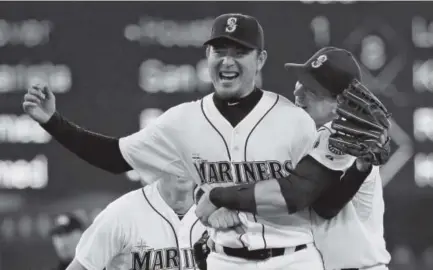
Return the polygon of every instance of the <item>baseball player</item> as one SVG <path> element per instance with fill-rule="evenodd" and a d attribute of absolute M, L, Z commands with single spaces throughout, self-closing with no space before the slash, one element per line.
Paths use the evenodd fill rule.
<path fill-rule="evenodd" d="M 210 40 L 205 43 L 208 65 L 215 92 L 197 101 L 180 104 L 170 109 L 149 125 L 135 134 L 118 139 L 94 133 L 81 128 L 67 120 L 56 112 L 54 94 L 46 87 L 32 86 L 24 98 L 23 109 L 65 147 L 93 165 L 113 173 L 122 173 L 135 168 L 142 178 L 152 182 L 167 173 L 183 178 L 192 178 L 199 186 L 228 186 L 251 182 L 266 182 L 270 179 L 286 177 L 312 147 L 317 137 L 315 123 L 305 111 L 280 95 L 260 89 L 255 86 L 255 78 L 266 62 L 267 54 L 264 48 L 263 30 L 256 18 L 240 14 L 224 14 L 215 19 Z M 322 259 L 314 245 L 309 211 L 306 209 L 284 218 L 284 224 L 278 225 L 268 222 L 254 214 L 238 212 L 245 234 L 233 229 L 217 230 L 209 228 L 210 237 L 223 248 L 208 269 L 231 269 L 220 267 L 228 264 L 233 269 L 239 269 L 239 261 L 247 269 L 257 268 L 270 269 L 323 269 Z M 292 198 L 286 202 L 289 209 L 301 209 L 305 199 L 297 181 L 290 192 Z M 311 157 L 304 160 L 304 168 L 308 167 L 308 162 L 315 162 Z M 329 170 L 322 172 L 329 177 Z M 331 177 L 339 177 L 331 171 Z M 234 226 L 235 220 L 229 219 Z M 201 219 L 207 225 L 207 219 Z"/>
<path fill-rule="evenodd" d="M 289 64 L 284 65 L 289 69 L 296 72 L 299 82 L 294 92 L 298 106 L 305 108 L 315 120 L 319 120 L 323 127 L 319 129 L 319 140 L 311 155 L 318 161 L 329 168 L 337 170 L 347 170 L 356 159 L 358 148 L 351 144 L 357 144 L 356 138 L 372 132 L 373 128 L 368 123 L 381 123 L 379 115 L 372 114 L 379 121 L 354 107 L 349 107 L 346 97 L 354 97 L 364 99 L 366 103 L 361 102 L 359 107 L 372 108 L 376 104 L 374 100 L 367 106 L 368 98 L 362 97 L 364 93 L 368 94 L 362 85 L 356 84 L 348 90 L 344 91 L 352 80 L 361 81 L 361 72 L 355 59 L 348 51 L 332 47 L 328 47 L 321 50 L 303 65 Z M 321 252 L 326 270 L 353 269 L 386 270 L 390 259 L 390 255 L 387 250 L 384 238 L 383 219 L 384 212 L 383 189 L 378 166 L 373 166 L 369 175 L 351 201 L 337 214 L 331 219 L 324 219 L 313 212 L 315 244 Z M 311 107 L 315 102 L 312 88 L 328 97 L 324 105 L 325 112 L 314 114 L 315 109 Z M 382 160 L 389 155 L 389 142 L 384 143 L 385 151 L 379 151 L 378 160 L 363 161 L 371 166 L 384 164 Z M 342 116 L 350 120 L 352 117 L 365 120 L 363 128 L 356 128 L 347 121 L 342 121 Z M 330 188 L 327 199 L 316 202 L 324 204 L 335 204 L 334 194 Z M 342 130 L 353 137 L 345 141 L 346 137 L 336 138 Z M 387 130 L 389 126 L 388 121 L 383 121 Z M 336 101 L 337 94 L 342 98 Z M 314 64 L 319 58 L 321 63 Z M 339 141 L 335 144 L 332 140 Z"/>
<path fill-rule="evenodd" d="M 76 215 L 69 213 L 62 213 L 55 218 L 54 225 L 50 230 L 50 234 L 55 252 L 57 257 L 59 261 L 56 267 L 51 270 L 65 270 L 70 263 L 73 259 L 75 255 L 75 250 L 85 228 L 83 223 Z"/>
<path fill-rule="evenodd" d="M 320 50 L 304 64 L 286 64 L 286 68 L 295 70 L 299 80 L 295 88 L 296 105 L 305 109 L 315 120 L 319 128 L 319 137 L 309 155 L 326 167 L 337 171 L 344 170 L 345 174 L 340 181 L 331 182 L 327 179 L 321 179 L 330 183 L 313 204 L 313 211 L 315 244 L 321 250 L 326 270 L 349 269 L 385 269 L 391 257 L 386 249 L 383 234 L 383 219 L 384 207 L 381 181 L 377 165 L 385 164 L 389 155 L 388 120 L 389 115 L 381 103 L 360 83 L 360 70 L 356 61 L 348 51 L 332 47 L 328 47 Z M 266 217 L 270 213 L 274 214 L 285 204 L 271 198 L 280 194 L 274 189 L 269 189 L 265 192 L 261 192 L 263 183 L 245 184 L 236 190 L 231 187 L 216 187 L 209 192 L 208 200 L 218 207 L 228 207 L 229 209 L 260 213 L 260 208 L 266 207 L 267 211 L 261 214 Z M 306 183 L 318 185 L 310 180 L 312 176 L 308 175 Z M 357 147 L 371 143 L 366 149 Z M 211 253 L 207 263 L 211 263 L 213 258 Z M 200 202 L 196 209 L 201 207 Z M 339 95 L 339 101 L 335 98 Z"/>
<path fill-rule="evenodd" d="M 205 229 L 194 213 L 195 209 L 193 202 L 193 187 L 195 183 L 191 180 L 179 179 L 175 176 L 168 176 L 142 188 L 125 194 L 108 205 L 95 219 L 89 228 L 85 231 L 78 244 L 75 258 L 66 270 L 112 270 L 116 269 L 121 270 L 127 269 L 134 270 L 175 269 L 196 269 L 192 248 L 193 244 L 201 237 Z"/>

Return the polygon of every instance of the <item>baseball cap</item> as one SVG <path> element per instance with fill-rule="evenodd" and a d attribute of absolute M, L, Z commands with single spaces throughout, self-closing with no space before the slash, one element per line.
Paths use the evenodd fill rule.
<path fill-rule="evenodd" d="M 325 93 L 331 93 L 331 95 L 336 96 L 344 91 L 354 79 L 361 80 L 361 71 L 359 65 L 353 55 L 349 51 L 334 47 L 324 47 L 315 53 L 307 62 L 303 64 L 287 63 L 284 65 L 286 69 L 291 70 L 295 72 L 300 83 L 311 89 L 316 89 Z"/>
<path fill-rule="evenodd" d="M 205 42 L 204 45 L 211 45 L 218 41 L 222 39 L 227 39 L 252 49 L 257 49 L 261 50 L 264 49 L 264 36 L 263 29 L 257 19 L 251 16 L 237 13 L 231 13 L 225 14 L 219 16 L 215 19 L 212 27 L 212 31 L 210 39 Z"/>
<path fill-rule="evenodd" d="M 68 233 L 73 231 L 77 229 L 83 230 L 84 226 L 82 222 L 75 215 L 68 213 L 64 213 L 66 214 L 61 214 L 56 217 L 54 223 L 54 225 L 50 232 L 51 235 L 58 235 Z"/>

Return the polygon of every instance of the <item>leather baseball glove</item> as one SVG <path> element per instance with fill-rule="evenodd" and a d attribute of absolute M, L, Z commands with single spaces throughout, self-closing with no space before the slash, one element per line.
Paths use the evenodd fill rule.
<path fill-rule="evenodd" d="M 207 244 L 209 237 L 208 233 L 206 230 L 198 241 L 194 243 L 193 247 L 194 253 L 194 257 L 197 267 L 201 270 L 206 270 L 207 268 L 207 263 L 206 261 L 208 256 L 210 252 L 210 248 Z"/>
<path fill-rule="evenodd" d="M 382 165 L 386 163 L 390 155 L 390 139 L 389 135 L 390 121 L 389 119 L 391 115 L 383 104 L 374 94 L 358 81 L 354 80 L 352 84 L 337 97 L 337 110 L 338 118 L 333 121 L 331 126 L 336 132 L 330 136 L 329 141 L 330 146 L 339 150 L 343 153 L 351 155 L 365 160 L 375 165 Z"/>

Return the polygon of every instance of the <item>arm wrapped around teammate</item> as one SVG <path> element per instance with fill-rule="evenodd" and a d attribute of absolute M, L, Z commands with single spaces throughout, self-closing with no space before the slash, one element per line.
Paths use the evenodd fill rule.
<path fill-rule="evenodd" d="M 372 165 L 366 171 L 360 171 L 357 167 L 355 162 L 348 168 L 340 181 L 334 181 L 320 196 L 311 206 L 315 211 L 318 215 L 325 219 L 330 219 L 335 217 L 345 206 L 349 201 L 351 201 L 361 186 L 370 174 L 372 170 Z"/>
<path fill-rule="evenodd" d="M 336 132 L 330 136 L 328 144 L 346 154 L 365 159 L 375 165 L 382 165 L 386 163 L 390 155 L 390 139 L 389 135 L 390 123 L 390 114 L 382 103 L 374 94 L 358 81 L 354 80 L 350 87 L 337 97 L 338 104 L 337 109 L 338 118 L 332 122 L 332 127 Z"/>
<path fill-rule="evenodd" d="M 275 211 L 270 211 L 270 209 L 279 209 L 283 213 L 287 213 L 292 214 L 312 205 L 324 190 L 328 189 L 334 182 L 339 181 L 343 173 L 342 171 L 334 170 L 328 168 L 315 160 L 315 159 L 308 155 L 297 164 L 291 175 L 278 179 L 272 179 L 258 182 L 227 187 L 215 187 L 209 193 L 209 199 L 215 206 L 257 214 L 262 216 L 275 215 Z"/>

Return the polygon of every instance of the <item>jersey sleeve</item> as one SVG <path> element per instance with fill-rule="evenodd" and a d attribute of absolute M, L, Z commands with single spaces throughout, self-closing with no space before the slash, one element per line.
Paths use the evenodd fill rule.
<path fill-rule="evenodd" d="M 121 227 L 121 223 L 117 217 L 118 213 L 109 206 L 100 213 L 89 227 L 83 234 L 76 248 L 76 258 L 80 263 L 83 266 L 88 270 L 99 270 L 103 269 L 108 265 L 112 258 L 121 252 L 125 241 L 125 237 Z"/>
<path fill-rule="evenodd" d="M 302 158 L 308 154 L 311 150 L 317 138 L 317 132 L 314 120 L 309 116 L 305 113 L 299 118 L 299 122 L 293 127 L 297 130 L 298 140 L 295 140 L 292 147 L 292 158 L 293 166 L 296 166 Z"/>
<path fill-rule="evenodd" d="M 320 163 L 332 170 L 346 170 L 352 165 L 356 158 L 352 156 L 343 153 L 337 149 L 332 147 L 328 142 L 329 138 L 333 131 L 328 123 L 318 129 L 317 138 L 315 141 L 313 148 L 309 154 L 312 157 Z"/>
<path fill-rule="evenodd" d="M 148 125 L 139 131 L 131 135 L 124 137 L 119 140 L 119 148 L 124 158 L 133 169 L 140 175 L 141 179 L 148 183 L 154 182 L 165 173 L 180 176 L 185 176 L 185 167 L 178 150 L 175 145 L 176 136 L 179 134 L 176 129 L 179 125 L 178 117 L 179 109 L 175 107 L 167 111 Z"/>

